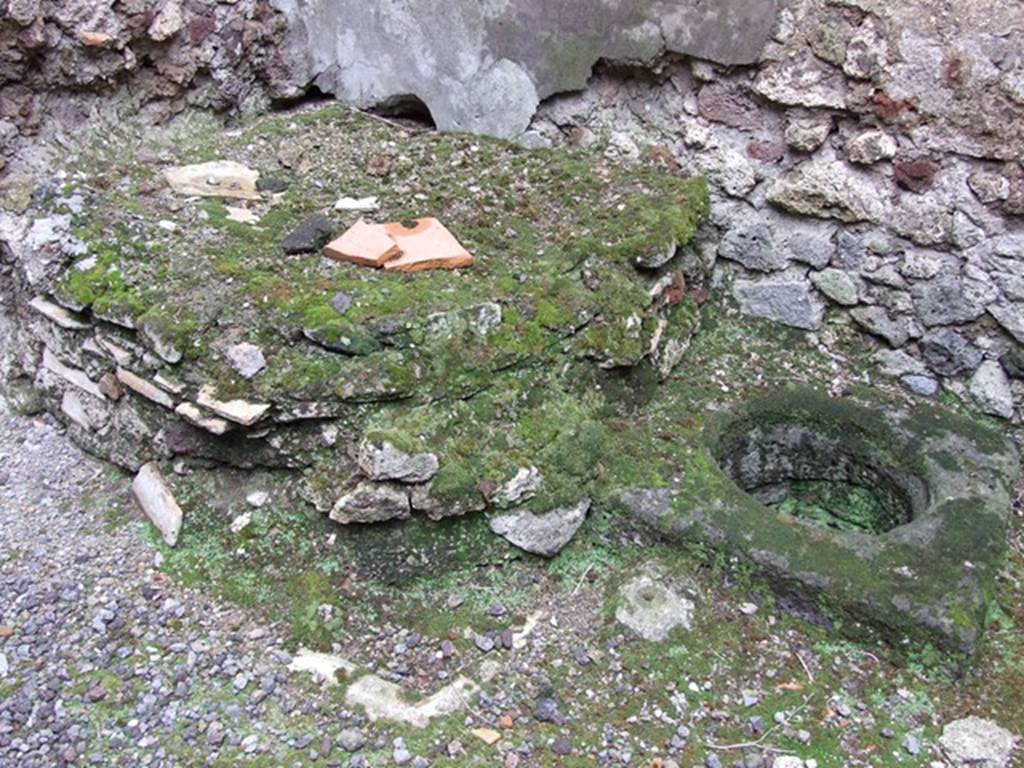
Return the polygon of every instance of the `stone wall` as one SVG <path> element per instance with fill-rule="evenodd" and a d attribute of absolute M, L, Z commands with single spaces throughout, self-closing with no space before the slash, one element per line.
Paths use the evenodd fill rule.
<path fill-rule="evenodd" d="M 605 146 L 610 154 L 656 157 L 684 173 L 706 173 L 713 185 L 712 227 L 705 233 L 702 257 L 718 261 L 716 274 L 744 312 L 818 333 L 827 344 L 841 325 L 853 323 L 877 343 L 876 359 L 884 372 L 901 377 L 908 388 L 922 395 L 936 395 L 940 380 L 958 393 L 969 392 L 988 413 L 1009 419 L 1024 399 L 1022 348 L 1024 336 L 1024 192 L 1024 6 L 1010 2 L 889 3 L 866 0 L 809 0 L 792 4 L 781 13 L 775 33 L 756 65 L 726 67 L 668 56 L 653 68 L 601 67 L 582 92 L 552 97 L 541 106 L 526 135 L 533 141 Z"/>
<path fill-rule="evenodd" d="M 163 119 L 189 105 L 222 110 L 237 106 L 266 92 L 283 95 L 291 87 L 279 44 L 286 30 L 286 20 L 264 0 L 91 0 L 0 0 L 0 172 L 11 155 L 17 134 L 32 135 L 53 122 L 72 130 L 89 118 L 114 107 L 153 120 Z"/>
<path fill-rule="evenodd" d="M 160 119 L 190 104 L 222 109 L 321 89 L 364 107 L 419 100 L 440 127 L 498 134 L 530 143 L 593 145 L 625 157 L 649 155 L 684 173 L 706 173 L 714 187 L 713 219 L 699 253 L 744 312 L 815 332 L 827 345 L 843 327 L 856 326 L 877 344 L 877 363 L 915 392 L 933 396 L 942 382 L 956 392 L 972 394 L 989 413 L 1009 419 L 1024 400 L 1024 131 L 1024 6 L 1011 0 L 948 0 L 926 4 L 910 0 L 813 0 L 626 4 L 587 0 L 572 14 L 552 10 L 550 3 L 466 3 L 393 6 L 310 0 L 132 0 L 113 5 L 92 0 L 0 0 L 0 164 L 25 154 L 17 139 L 56 122 L 73 127 L 104 104 Z M 16 174 L 0 175 L 0 198 Z"/>

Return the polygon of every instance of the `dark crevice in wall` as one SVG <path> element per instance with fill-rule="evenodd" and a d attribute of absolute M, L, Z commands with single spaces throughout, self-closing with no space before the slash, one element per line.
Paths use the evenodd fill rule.
<path fill-rule="evenodd" d="M 436 123 L 429 108 L 425 102 L 414 94 L 401 94 L 389 98 L 368 110 L 373 114 L 385 117 L 413 128 L 436 130 Z"/>

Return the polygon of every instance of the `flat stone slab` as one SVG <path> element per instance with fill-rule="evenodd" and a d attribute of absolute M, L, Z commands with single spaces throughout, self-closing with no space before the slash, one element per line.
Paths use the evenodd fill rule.
<path fill-rule="evenodd" d="M 178 193 L 185 195 L 246 199 L 259 199 L 260 196 L 255 187 L 260 173 L 238 162 L 225 160 L 219 160 L 192 165 L 171 167 L 164 170 L 165 181 Z"/>
<path fill-rule="evenodd" d="M 472 266 L 475 260 L 451 232 L 436 218 L 424 217 L 407 226 L 399 221 L 382 224 L 372 224 L 360 219 L 341 235 L 325 246 L 324 253 L 327 257 L 361 266 L 379 268 L 395 272 L 419 272 L 438 269 L 458 269 Z"/>
<path fill-rule="evenodd" d="M 513 514 L 496 517 L 490 523 L 491 530 L 504 538 L 517 547 L 531 553 L 547 557 L 554 557 L 570 542 L 584 521 L 592 502 L 588 498 L 574 506 L 553 509 L 542 515 L 537 515 L 530 511 L 526 510 Z"/>
<path fill-rule="evenodd" d="M 183 513 L 165 479 L 155 463 L 149 463 L 142 466 L 132 484 L 132 495 L 138 505 L 155 526 L 168 546 L 175 546 L 182 526 Z"/>
<path fill-rule="evenodd" d="M 219 399 L 213 387 L 209 386 L 200 387 L 196 402 L 200 405 L 223 418 L 244 426 L 250 426 L 258 421 L 271 408 L 270 404 L 252 402 L 241 399 Z"/>
<path fill-rule="evenodd" d="M 971 654 L 983 630 L 986 611 L 1006 545 L 1006 527 L 1012 489 L 1020 466 L 1017 451 L 1007 438 L 954 415 L 924 405 L 910 409 L 874 397 L 875 401 L 834 400 L 814 389 L 796 388 L 773 393 L 712 417 L 703 429 L 700 464 L 682 454 L 676 471 L 684 479 L 661 504 L 649 504 L 650 494 L 624 493 L 622 503 L 668 538 L 694 540 L 740 555 L 755 564 L 783 595 L 815 614 L 822 605 L 849 618 L 848 632 L 864 622 L 898 640 L 908 636 Z M 765 506 L 776 501 L 775 486 L 803 478 L 851 483 L 878 493 L 880 532 L 837 529 Z"/>
<path fill-rule="evenodd" d="M 632 579 L 619 589 L 620 603 L 616 610 L 616 619 L 644 639 L 651 642 L 664 642 L 673 630 L 680 628 L 687 630 L 692 628 L 695 606 L 693 601 L 683 597 L 651 575 L 645 574 Z"/>

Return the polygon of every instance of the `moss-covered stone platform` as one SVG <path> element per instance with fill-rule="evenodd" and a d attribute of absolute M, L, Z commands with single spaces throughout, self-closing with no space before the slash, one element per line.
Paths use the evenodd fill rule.
<path fill-rule="evenodd" d="M 160 461 L 185 500 L 200 498 L 189 471 L 224 466 L 271 472 L 291 505 L 310 505 L 342 524 L 501 513 L 505 510 L 585 510 L 614 517 L 632 508 L 662 534 L 742 554 L 816 614 L 879 626 L 894 638 L 915 634 L 966 651 L 976 642 L 999 556 L 1016 454 L 1000 433 L 937 410 L 906 413 L 901 395 L 866 392 L 868 410 L 806 393 L 756 400 L 767 380 L 823 382 L 835 373 L 820 361 L 793 363 L 803 335 L 750 322 L 762 357 L 736 359 L 735 340 L 710 334 L 698 357 L 687 354 L 703 322 L 721 314 L 706 301 L 710 267 L 694 240 L 710 206 L 703 181 L 680 178 L 652 163 L 626 164 L 593 154 L 535 151 L 496 141 L 407 131 L 336 106 L 248 122 L 235 132 L 189 129 L 162 143 L 114 136 L 69 159 L 67 174 L 37 194 L 18 277 L 25 372 L 77 442 L 129 469 Z M 362 215 L 385 221 L 437 215 L 475 256 L 475 266 L 457 272 L 385 273 L 322 259 L 317 249 L 288 254 L 285 239 L 312 216 L 328 216 L 339 232 Z M 825 509 L 816 525 L 771 511 L 741 489 L 761 491 L 729 458 L 752 435 L 771 437 L 771 425 L 804 429 L 837 461 L 779 474 L 768 485 L 789 484 L 789 510 Z M 162 178 L 167 166 L 217 159 L 236 161 L 259 172 L 261 193 L 239 217 L 231 201 L 177 195 Z M 378 197 L 381 210 L 368 214 L 336 209 L 339 198 Z M 795 483 L 831 483 L 814 504 L 797 497 Z M 797 369 L 765 374 L 778 359 Z"/>
<path fill-rule="evenodd" d="M 630 509 L 671 538 L 696 540 L 743 555 L 765 573 L 792 607 L 820 620 L 861 619 L 884 627 L 892 635 L 937 639 L 949 648 L 970 652 L 978 639 L 1005 550 L 1007 516 L 1019 459 L 1012 443 L 967 421 L 932 408 L 905 409 L 878 397 L 833 399 L 811 388 L 795 388 L 757 397 L 732 410 L 708 419 L 699 442 L 680 453 L 679 484 L 664 489 L 626 492 L 622 498 Z M 857 488 L 859 497 L 810 495 L 812 510 L 778 502 L 816 483 Z M 822 520 L 820 507 L 832 507 L 836 519 Z"/>

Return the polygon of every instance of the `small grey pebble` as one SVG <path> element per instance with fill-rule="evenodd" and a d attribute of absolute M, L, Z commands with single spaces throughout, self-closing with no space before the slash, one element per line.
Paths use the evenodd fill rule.
<path fill-rule="evenodd" d="M 921 751 L 921 745 L 919 739 L 912 734 L 908 734 L 903 741 L 903 746 L 907 753 L 913 756 L 915 756 Z"/>

